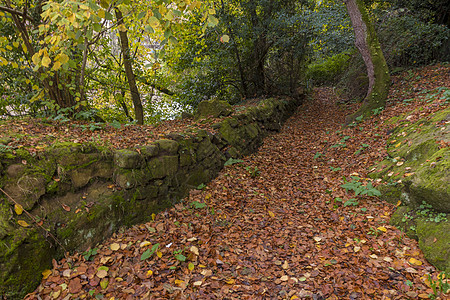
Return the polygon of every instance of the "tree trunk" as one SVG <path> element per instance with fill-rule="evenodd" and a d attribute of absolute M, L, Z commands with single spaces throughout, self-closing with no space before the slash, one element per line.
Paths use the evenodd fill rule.
<path fill-rule="evenodd" d="M 133 72 L 130 55 L 130 51 L 128 39 L 127 35 L 127 31 L 121 31 L 119 28 L 119 34 L 121 47 L 121 51 L 123 56 L 125 71 L 129 86 L 134 107 L 135 111 L 135 119 L 137 120 L 137 124 L 142 125 L 144 124 L 143 115 L 143 109 L 141 100 L 139 92 L 136 83 L 135 76 Z M 116 17 L 119 27 L 124 24 L 122 12 L 116 6 L 115 11 Z"/>
<path fill-rule="evenodd" d="M 351 122 L 357 117 L 362 115 L 366 117 L 370 115 L 373 109 L 384 108 L 388 94 L 390 81 L 389 71 L 374 29 L 362 0 L 344 0 L 351 20 L 355 35 L 355 45 L 360 52 L 366 66 L 369 83 L 368 90 L 362 106 L 357 112 L 347 118 L 347 123 Z"/>

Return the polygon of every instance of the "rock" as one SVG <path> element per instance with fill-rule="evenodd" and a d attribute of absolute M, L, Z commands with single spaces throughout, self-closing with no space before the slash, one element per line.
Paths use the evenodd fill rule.
<path fill-rule="evenodd" d="M 161 156 L 163 157 L 154 158 L 149 161 L 148 165 L 149 171 L 150 169 L 151 178 L 155 179 L 159 179 L 163 178 L 167 176 L 171 176 L 175 175 L 175 174 L 178 169 L 178 156 Z"/>
<path fill-rule="evenodd" d="M 158 155 L 159 151 L 159 145 L 157 144 L 150 144 L 140 148 L 141 153 L 145 159 L 150 158 Z"/>
<path fill-rule="evenodd" d="M 46 181 L 43 175 L 39 174 L 24 174 L 18 178 L 14 178 L 13 180 L 6 183 L 4 189 L 10 196 L 23 206 L 24 210 L 28 210 L 32 209 L 42 195 L 44 195 L 46 190 Z"/>
<path fill-rule="evenodd" d="M 215 118 L 223 116 L 230 116 L 233 111 L 232 107 L 228 102 L 219 100 L 217 99 L 211 99 L 213 100 L 203 101 L 198 104 L 198 106 L 197 110 L 195 114 L 195 119 L 198 119 L 211 117 Z"/>
<path fill-rule="evenodd" d="M 190 119 L 194 118 L 194 115 L 188 112 L 183 111 L 181 114 L 181 119 Z"/>
<path fill-rule="evenodd" d="M 420 248 L 424 253 L 427 260 L 439 269 L 449 273 L 450 271 L 450 221 L 442 221 L 438 223 L 434 222 L 428 222 L 423 219 L 418 219 L 416 222 L 416 229 Z"/>
<path fill-rule="evenodd" d="M 167 154 L 172 155 L 176 155 L 179 147 L 179 145 L 176 141 L 167 139 L 160 139 L 162 140 L 157 140 L 156 142 L 159 146 L 161 152 Z"/>
<path fill-rule="evenodd" d="M 406 181 L 405 184 L 406 192 L 409 194 L 412 201 L 419 205 L 425 202 L 433 207 L 438 212 L 450 213 L 450 151 L 447 147 L 438 151 L 431 156 L 427 157 L 432 163 L 421 166 L 417 168 L 415 176 L 410 181 Z"/>
<path fill-rule="evenodd" d="M 114 164 L 120 168 L 129 169 L 138 168 L 142 162 L 142 158 L 138 152 L 136 151 L 124 149 L 122 150 L 116 150 L 114 153 Z"/>

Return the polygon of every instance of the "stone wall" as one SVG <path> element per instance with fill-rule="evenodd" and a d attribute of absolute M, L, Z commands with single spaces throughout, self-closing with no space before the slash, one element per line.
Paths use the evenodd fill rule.
<path fill-rule="evenodd" d="M 84 251 L 102 241 L 120 228 L 150 220 L 152 214 L 171 206 L 187 195 L 189 190 L 213 179 L 222 168 L 227 159 L 241 157 L 257 150 L 266 135 L 279 130 L 283 121 L 293 113 L 301 100 L 283 100 L 267 99 L 259 104 L 214 125 L 215 133 L 199 130 L 169 134 L 165 138 L 135 149 L 111 150 L 88 145 L 65 143 L 56 145 L 35 157 L 21 150 L 14 154 L 2 154 L 0 169 L 1 175 L 0 184 L 4 190 L 35 218 L 35 223 L 24 213 L 18 215 L 10 201 L 3 196 L 0 200 L 0 295 L 15 299 L 34 289 L 40 281 L 42 271 L 51 267 L 51 258 L 61 258 L 65 251 Z M 62 245 L 57 244 L 38 224 L 53 234 Z M 19 219 L 31 225 L 27 227 L 18 225 Z"/>

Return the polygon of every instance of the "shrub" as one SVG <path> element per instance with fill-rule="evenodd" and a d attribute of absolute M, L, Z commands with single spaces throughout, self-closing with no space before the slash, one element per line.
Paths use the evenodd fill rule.
<path fill-rule="evenodd" d="M 348 66 L 352 51 L 348 50 L 328 58 L 324 62 L 309 64 L 307 72 L 307 78 L 313 80 L 314 84 L 320 85 L 327 84 L 335 83 L 338 76 L 343 73 Z"/>
<path fill-rule="evenodd" d="M 378 36 L 388 64 L 391 69 L 399 67 L 426 65 L 436 61 L 446 61 L 450 60 L 450 42 L 449 38 L 450 34 L 450 29 L 443 25 L 432 24 L 421 21 L 416 17 L 409 15 L 404 15 L 393 18 L 388 16 L 384 22 L 379 25 L 378 30 Z"/>

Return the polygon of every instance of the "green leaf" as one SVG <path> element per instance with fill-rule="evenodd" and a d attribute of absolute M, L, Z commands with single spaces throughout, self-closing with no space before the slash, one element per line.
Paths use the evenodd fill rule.
<path fill-rule="evenodd" d="M 175 254 L 175 258 L 180 261 L 182 262 L 186 261 L 186 257 L 185 256 L 181 254 L 177 254 L 176 256 Z"/>
<path fill-rule="evenodd" d="M 215 17 L 211 15 L 209 15 L 208 18 L 208 23 L 207 25 L 211 27 L 217 26 L 219 22 L 219 20 Z"/>
<path fill-rule="evenodd" d="M 155 26 L 159 25 L 159 19 L 154 16 L 152 16 L 148 19 L 147 23 L 148 21 L 148 23 L 151 27 L 155 27 Z"/>
<path fill-rule="evenodd" d="M 153 34 L 155 32 L 152 26 L 148 25 L 147 24 L 144 28 L 146 32 L 147 32 L 151 34 Z"/>
<path fill-rule="evenodd" d="M 227 160 L 224 164 L 224 166 L 229 166 L 235 164 L 244 162 L 244 161 L 240 159 L 235 159 L 231 158 Z"/>
<path fill-rule="evenodd" d="M 140 260 L 142 261 L 147 259 L 152 256 L 155 251 L 157 250 L 160 245 L 158 242 L 157 244 L 153 245 L 151 249 L 147 249 L 141 256 Z"/>
<path fill-rule="evenodd" d="M 196 209 L 201 209 L 206 207 L 207 205 L 204 203 L 196 201 L 193 201 L 191 204 L 192 207 Z"/>
<path fill-rule="evenodd" d="M 144 11 L 140 12 L 137 17 L 138 20 L 142 19 L 146 14 L 147 13 L 144 9 Z"/>

